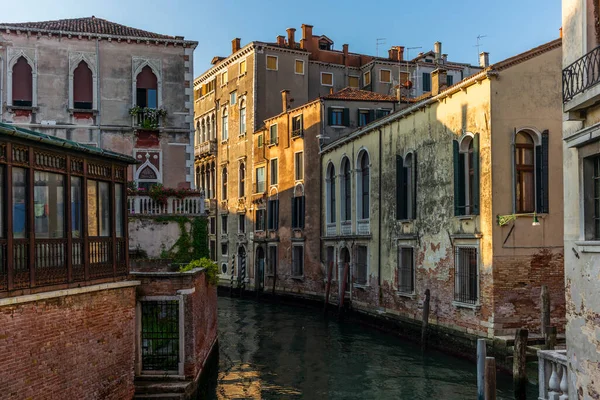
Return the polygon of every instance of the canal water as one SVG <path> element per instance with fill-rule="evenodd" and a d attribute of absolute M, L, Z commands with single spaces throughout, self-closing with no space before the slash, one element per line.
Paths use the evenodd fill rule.
<path fill-rule="evenodd" d="M 351 399 L 436 399 L 453 400 L 476 399 L 476 369 L 473 363 L 435 351 L 422 352 L 418 345 L 379 331 L 349 323 L 340 323 L 334 318 L 325 319 L 317 308 L 305 308 L 218 297 L 219 347 L 219 368 L 217 382 L 210 390 L 209 399 Z M 506 376 L 498 375 L 498 399 L 513 399 L 511 379 Z M 536 399 L 535 387 L 531 386 L 527 398 Z"/>

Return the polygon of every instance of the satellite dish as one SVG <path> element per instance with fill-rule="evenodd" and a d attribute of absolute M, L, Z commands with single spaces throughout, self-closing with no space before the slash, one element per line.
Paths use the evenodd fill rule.
<path fill-rule="evenodd" d="M 413 85 L 412 81 L 408 80 L 403 84 L 404 88 L 409 89 L 411 89 Z"/>

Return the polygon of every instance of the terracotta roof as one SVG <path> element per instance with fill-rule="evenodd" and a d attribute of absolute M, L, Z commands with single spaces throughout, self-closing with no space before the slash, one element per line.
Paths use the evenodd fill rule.
<path fill-rule="evenodd" d="M 165 39 L 176 40 L 174 39 L 184 40 L 182 38 L 154 33 L 130 27 L 91 16 L 93 17 L 48 21 L 17 23 L 0 23 L 0 28 L 5 29 L 40 30 L 58 32 L 66 32 L 76 34 L 98 34 L 105 35 L 151 39 Z"/>
<path fill-rule="evenodd" d="M 344 100 L 367 101 L 383 101 L 396 102 L 397 100 L 396 96 L 385 95 L 369 91 L 361 90 L 347 87 L 337 92 L 322 97 L 322 99 L 331 100 Z"/>

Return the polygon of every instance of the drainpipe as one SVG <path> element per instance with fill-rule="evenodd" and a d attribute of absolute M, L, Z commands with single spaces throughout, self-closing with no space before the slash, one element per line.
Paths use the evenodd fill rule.
<path fill-rule="evenodd" d="M 101 142 L 101 105 L 100 82 L 100 74 L 101 68 L 100 61 L 99 44 L 99 40 L 100 39 L 96 38 L 96 72 L 97 77 L 96 81 L 97 91 L 96 99 L 97 103 L 97 112 L 96 119 L 98 138 L 98 144 L 101 149 L 102 147 Z"/>
<path fill-rule="evenodd" d="M 381 298 L 381 224 L 382 220 L 381 215 L 382 215 L 381 204 L 381 197 L 382 189 L 381 191 L 382 173 L 382 130 L 380 127 L 379 132 L 379 141 L 378 158 L 379 156 L 378 165 L 379 163 L 378 179 L 379 183 L 378 188 L 378 206 L 379 204 L 378 213 L 378 227 L 379 231 L 378 248 L 378 278 L 379 294 L 379 298 Z"/>

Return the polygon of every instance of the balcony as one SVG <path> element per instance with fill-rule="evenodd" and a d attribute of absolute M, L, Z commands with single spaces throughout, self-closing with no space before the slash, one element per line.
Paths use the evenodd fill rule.
<path fill-rule="evenodd" d="M 203 196 L 192 196 L 180 198 L 176 197 L 167 197 L 165 202 L 160 202 L 148 196 L 140 195 L 128 196 L 128 211 L 130 216 L 140 215 L 147 216 L 179 215 L 196 216 L 205 215 L 205 204 Z"/>
<path fill-rule="evenodd" d="M 145 107 L 145 108 L 135 106 L 129 110 L 130 115 L 132 115 L 133 119 L 133 124 L 137 129 L 144 130 L 158 130 L 162 125 L 162 123 L 167 114 L 166 110 L 158 108 L 159 109 Z"/>
<path fill-rule="evenodd" d="M 568 389 L 568 370 L 566 350 L 538 350 L 539 372 L 539 400 L 552 400 L 557 399 L 564 400 L 568 400 L 569 396 Z"/>
<path fill-rule="evenodd" d="M 340 225 L 341 231 L 341 235 L 345 236 L 347 235 L 351 235 L 352 233 L 352 223 L 349 219 L 348 221 L 341 221 Z"/>
<path fill-rule="evenodd" d="M 303 137 L 303 129 L 301 128 L 299 129 L 293 130 L 291 134 L 292 138 L 299 138 Z"/>
<path fill-rule="evenodd" d="M 214 214 L 216 211 L 217 207 L 217 203 L 216 199 L 212 198 L 214 199 L 205 199 L 205 209 L 208 210 L 209 213 Z"/>
<path fill-rule="evenodd" d="M 578 110 L 590 106 L 596 102 L 600 94 L 600 86 L 596 86 L 600 81 L 600 47 L 597 47 L 565 68 L 562 72 L 563 102 L 565 112 Z"/>
<path fill-rule="evenodd" d="M 209 140 L 195 146 L 195 156 L 198 157 L 216 156 L 217 154 L 217 145 L 216 140 Z"/>
<path fill-rule="evenodd" d="M 357 234 L 360 235 L 370 235 L 370 220 L 368 219 L 360 219 L 362 220 L 357 220 Z"/>
<path fill-rule="evenodd" d="M 326 228 L 326 236 L 335 236 L 337 233 L 337 226 L 335 222 L 333 223 L 327 223 Z"/>

